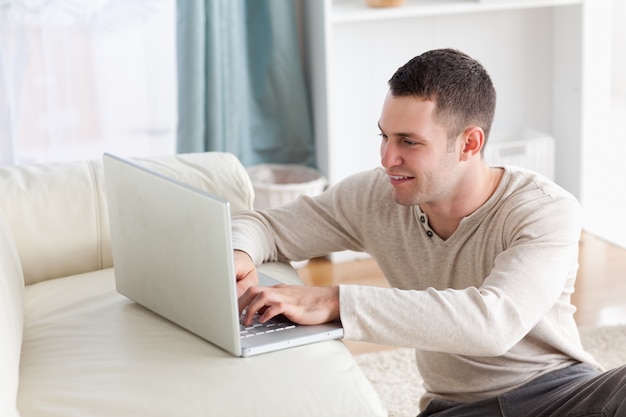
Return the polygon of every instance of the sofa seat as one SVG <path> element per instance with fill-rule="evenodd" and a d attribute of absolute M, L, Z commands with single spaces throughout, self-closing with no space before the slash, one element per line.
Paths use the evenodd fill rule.
<path fill-rule="evenodd" d="M 87 416 L 257 416 L 347 415 L 360 416 L 384 414 L 382 408 L 372 407 L 376 394 L 341 341 L 330 341 L 250 358 L 236 358 L 187 331 L 144 308 L 116 292 L 112 268 L 97 271 L 38 283 L 27 287 L 25 294 L 25 323 L 21 359 L 18 404 L 22 417 L 33 416 L 83 417 Z M 298 278 L 284 279 L 287 274 L 279 274 L 283 281 L 295 283 Z M 343 377 L 336 378 L 328 371 Z"/>

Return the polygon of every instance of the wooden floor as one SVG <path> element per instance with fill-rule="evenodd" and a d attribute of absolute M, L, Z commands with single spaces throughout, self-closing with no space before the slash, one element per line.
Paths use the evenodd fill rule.
<path fill-rule="evenodd" d="M 580 245 L 579 263 L 580 267 L 573 302 L 577 308 L 576 319 L 579 326 L 594 325 L 626 324 L 626 249 L 615 246 L 591 235 L 583 234 Z M 313 259 L 305 266 L 297 270 L 305 283 L 312 285 L 353 284 L 388 287 L 386 280 L 375 262 L 369 259 L 331 264 L 327 259 Z M 345 340 L 346 344 L 353 353 L 363 353 L 389 349 L 394 347 Z"/>

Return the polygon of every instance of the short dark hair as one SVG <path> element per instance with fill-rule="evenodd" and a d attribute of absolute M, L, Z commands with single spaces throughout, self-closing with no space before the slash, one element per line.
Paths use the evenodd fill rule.
<path fill-rule="evenodd" d="M 489 135 L 495 112 L 496 100 L 496 92 L 490 77 L 486 70 L 480 63 L 463 52 L 453 49 L 436 49 L 424 53 L 415 57 L 398 69 L 389 81 L 390 91 L 393 96 L 414 96 L 433 101 L 435 105 L 434 117 L 435 121 L 447 129 L 450 143 L 469 126 L 480 126 L 485 133 L 485 143 Z"/>

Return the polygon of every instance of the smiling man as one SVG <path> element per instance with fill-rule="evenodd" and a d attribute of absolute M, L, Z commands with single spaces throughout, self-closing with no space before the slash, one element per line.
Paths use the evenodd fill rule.
<path fill-rule="evenodd" d="M 262 322 L 280 313 L 301 324 L 314 324 L 341 319 L 346 338 L 414 348 L 425 389 L 420 416 L 543 416 L 590 415 L 626 416 L 626 367 L 606 372 L 583 350 L 573 316 L 575 309 L 570 302 L 577 271 L 578 242 L 582 226 L 581 206 L 571 195 L 544 177 L 515 167 L 489 167 L 482 157 L 495 112 L 496 94 L 489 75 L 480 63 L 458 50 L 443 49 L 426 52 L 410 60 L 392 76 L 378 123 L 381 136 L 381 168 L 353 175 L 317 197 L 304 197 L 279 208 L 241 214 L 233 219 L 235 257 L 240 309 L 247 309 L 246 321 L 259 312 Z M 392 289 L 359 286 L 315 287 L 295 286 L 257 287 L 256 265 L 266 261 L 302 260 L 344 249 L 367 252 L 377 261 Z"/>

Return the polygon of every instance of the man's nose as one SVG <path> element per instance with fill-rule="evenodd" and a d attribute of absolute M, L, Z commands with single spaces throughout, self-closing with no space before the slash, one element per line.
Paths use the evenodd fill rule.
<path fill-rule="evenodd" d="M 381 155 L 381 165 L 386 168 L 394 166 L 400 165 L 402 160 L 399 152 L 398 151 L 397 147 L 392 144 L 389 140 L 385 142 L 381 143 L 380 153 Z"/>

